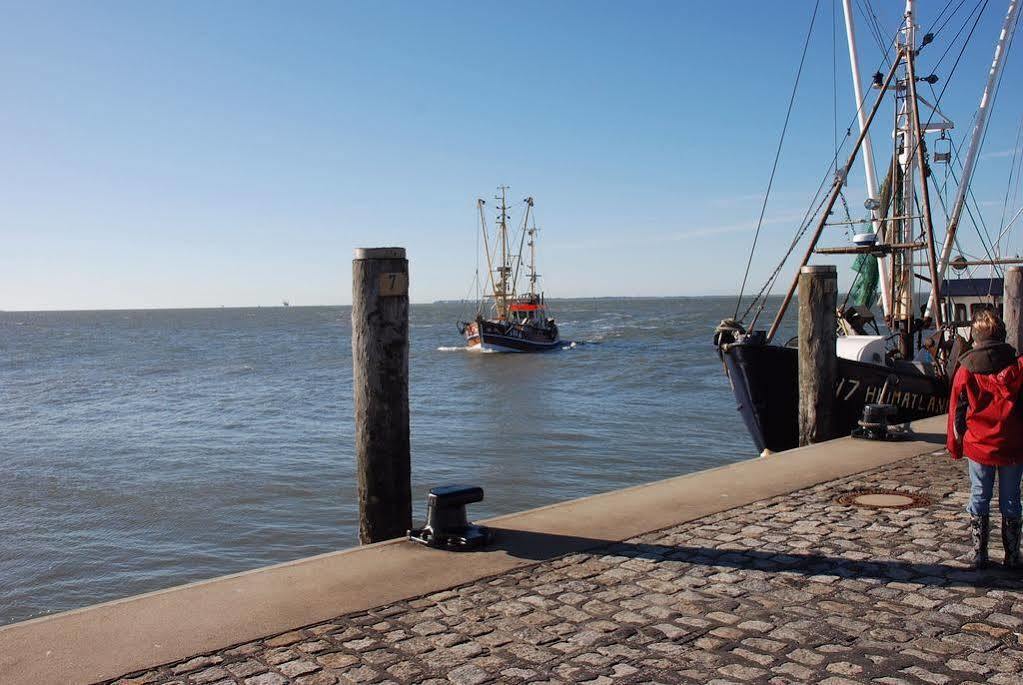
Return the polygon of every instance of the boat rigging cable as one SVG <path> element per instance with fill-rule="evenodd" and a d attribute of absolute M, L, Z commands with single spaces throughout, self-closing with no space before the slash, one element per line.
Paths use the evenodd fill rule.
<path fill-rule="evenodd" d="M 1017 167 L 1017 158 L 1023 163 L 1023 157 L 1020 156 L 1020 146 L 1023 141 L 1023 118 L 1021 116 L 1019 125 L 1017 129 L 1017 133 L 1010 165 L 1010 171 L 1003 203 L 999 224 L 999 233 L 996 243 L 996 250 L 1000 255 L 1000 249 L 1001 239 L 1008 230 L 1013 218 L 1007 226 L 1006 221 L 1006 215 L 1010 206 L 1014 207 L 1016 203 L 1017 193 L 1013 193 L 1013 181 L 1017 184 L 1016 189 L 1019 189 L 1020 176 L 1019 176 L 1021 169 Z M 1012 199 L 1011 204 L 1009 198 L 1012 192 Z"/>
<path fill-rule="evenodd" d="M 735 307 L 735 317 L 737 317 L 748 278 L 758 239 L 779 161 L 784 141 L 794 104 L 803 68 L 819 7 L 821 0 L 816 0 L 810 23 L 808 28 L 788 105 L 786 114 L 775 155 L 767 187 L 750 251 L 744 276 Z"/>
<path fill-rule="evenodd" d="M 972 202 L 974 207 L 972 210 L 969 202 L 964 203 L 964 208 L 976 232 L 987 257 L 990 261 L 995 259 L 991 246 L 989 245 L 992 241 L 978 203 L 971 189 L 969 191 L 969 198 Z M 963 165 L 959 153 L 961 148 L 956 147 L 953 143 L 952 148 L 955 161 L 960 165 L 960 171 Z M 950 172 L 957 185 L 959 181 L 954 169 L 950 167 Z M 956 245 L 958 245 L 958 236 L 956 239 Z M 976 220 L 980 217 L 980 223 Z M 976 211 L 976 216 L 974 213 L 974 208 Z M 987 239 L 985 242 L 985 235 Z"/>
<path fill-rule="evenodd" d="M 969 23 L 974 14 L 978 14 L 964 44 L 968 43 L 976 26 L 988 3 L 988 0 L 979 0 L 970 13 L 963 24 L 949 42 L 942 54 L 934 65 L 933 69 L 937 70 L 955 45 L 963 31 Z M 936 36 L 945 26 L 947 22 L 933 34 Z"/>
<path fill-rule="evenodd" d="M 513 290 L 513 294 L 517 293 L 519 271 L 522 263 L 522 254 L 525 244 L 525 240 L 528 226 L 527 226 L 533 204 L 532 197 L 524 199 L 526 208 L 520 229 L 520 240 L 515 269 L 512 281 Z M 534 218 L 534 229 L 535 227 L 535 216 Z"/>
<path fill-rule="evenodd" d="M 762 312 L 775 282 L 785 263 L 809 228 L 813 219 L 821 209 L 827 199 L 826 195 L 820 197 L 829 179 L 834 180 L 832 172 L 832 165 L 829 161 L 828 171 L 822 176 L 821 182 L 799 224 L 795 235 L 787 250 L 756 296 L 751 300 L 739 321 L 744 320 L 754 308 L 758 309 L 750 326 L 750 330 Z M 867 96 L 866 91 L 857 106 L 856 110 L 846 129 L 846 134 L 839 149 L 843 149 L 845 144 L 851 136 L 851 131 L 866 100 Z M 752 256 L 752 250 L 750 260 L 747 264 L 747 271 L 744 277 L 744 283 L 748 277 Z M 885 53 L 878 69 L 888 62 L 888 58 Z M 896 29 L 891 38 L 892 43 L 900 29 Z M 740 300 L 742 294 L 740 290 Z"/>
<path fill-rule="evenodd" d="M 949 0 L 935 19 L 933 20 L 931 25 L 924 31 L 924 35 L 931 33 L 932 35 L 936 35 L 942 31 L 949 22 L 958 12 L 961 7 L 965 4 L 966 0 L 961 0 L 954 10 L 949 15 L 938 29 L 937 31 L 932 31 L 937 24 L 942 18 L 949 7 L 952 4 L 953 0 Z"/>
<path fill-rule="evenodd" d="M 876 43 L 880 51 L 884 57 L 882 63 L 883 67 L 888 65 L 887 49 L 883 39 L 884 37 L 881 31 L 880 24 L 869 0 L 857 0 L 857 6 L 865 19 L 870 34 Z"/>

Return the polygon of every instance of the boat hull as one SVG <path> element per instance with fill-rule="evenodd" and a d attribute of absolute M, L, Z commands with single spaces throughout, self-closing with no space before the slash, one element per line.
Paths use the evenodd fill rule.
<path fill-rule="evenodd" d="M 723 347 L 722 358 L 743 420 L 758 450 L 781 451 L 798 447 L 798 353 L 796 348 L 754 343 L 734 343 Z M 891 367 L 839 358 L 834 404 L 833 431 L 827 439 L 848 436 L 862 416 L 864 405 L 879 402 L 883 386 L 890 375 L 898 376 L 899 382 L 888 401 L 897 407 L 896 422 L 904 422 L 946 413 L 949 400 L 949 386 L 944 379 L 923 374 L 916 369 Z"/>
<path fill-rule="evenodd" d="M 556 327 L 548 328 L 538 328 L 531 326 L 506 322 L 483 320 L 477 320 L 466 325 L 463 330 L 468 348 L 484 351 L 501 352 L 544 352 L 559 349 L 562 344 Z"/>

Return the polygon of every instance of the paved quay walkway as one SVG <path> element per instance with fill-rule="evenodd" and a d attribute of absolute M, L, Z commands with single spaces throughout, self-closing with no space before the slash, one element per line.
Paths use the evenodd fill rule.
<path fill-rule="evenodd" d="M 962 683 L 1023 684 L 1023 578 L 998 569 L 979 573 L 968 571 L 958 559 L 969 550 L 964 464 L 929 452 L 868 471 L 730 509 L 622 542 L 604 542 L 595 528 L 590 549 L 504 572 L 445 591 L 374 608 L 114 680 L 119 685 L 329 685 L 340 683 L 685 683 L 947 684 Z M 872 509 L 837 501 L 844 493 L 874 489 L 919 494 L 931 501 L 907 509 Z M 992 557 L 1001 559 L 999 543 L 993 540 Z"/>

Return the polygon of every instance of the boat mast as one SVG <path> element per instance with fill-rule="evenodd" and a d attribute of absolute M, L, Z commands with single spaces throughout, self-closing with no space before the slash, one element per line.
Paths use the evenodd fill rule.
<path fill-rule="evenodd" d="M 1007 13 L 996 45 L 993 60 L 986 85 L 982 94 L 960 182 L 949 219 L 945 240 L 938 263 L 938 277 L 943 278 L 948 265 L 956 234 L 975 165 L 987 126 L 991 107 L 1005 61 L 1007 49 L 1014 33 L 1020 9 L 1021 0 L 1009 0 Z"/>
<path fill-rule="evenodd" d="M 538 276 L 536 272 L 536 264 L 535 259 L 536 257 L 535 238 L 537 231 L 534 218 L 534 223 L 532 227 L 527 229 L 528 241 L 528 245 L 530 249 L 529 277 L 530 285 L 530 303 L 534 303 L 536 299 L 536 283 Z M 533 198 L 529 196 L 526 200 L 527 206 L 527 219 L 533 204 Z"/>
<path fill-rule="evenodd" d="M 910 100 L 909 79 L 910 70 L 908 63 L 915 49 L 915 0 L 907 0 L 905 5 L 904 24 L 900 32 L 899 51 L 903 57 L 901 78 L 897 79 L 895 88 L 896 106 L 895 139 L 895 152 L 900 171 L 899 183 L 895 188 L 895 233 L 893 243 L 906 244 L 913 242 L 913 220 L 915 205 L 915 191 L 916 145 L 913 122 L 913 106 Z M 913 359 L 912 336 L 915 304 L 912 250 L 898 250 L 893 252 L 893 308 L 891 325 L 892 331 L 898 335 L 900 353 L 904 359 Z"/>
<path fill-rule="evenodd" d="M 487 263 L 487 270 L 489 283 L 496 303 L 497 299 L 497 286 L 494 277 L 494 268 L 489 243 L 488 233 L 484 208 L 485 202 L 482 198 L 478 198 L 477 204 L 480 222 L 480 228 L 482 235 Z M 478 315 L 481 315 L 484 304 L 485 295 L 480 301 Z"/>
<path fill-rule="evenodd" d="M 852 0 L 843 0 L 843 7 L 854 95 L 857 106 L 857 114 L 860 131 L 866 131 L 866 112 L 863 106 L 865 103 L 862 88 L 853 18 Z M 879 199 L 878 188 L 870 135 L 867 131 L 863 144 L 863 158 L 866 182 L 866 191 L 869 198 Z M 883 312 L 886 318 L 891 312 L 891 295 L 888 274 L 888 260 L 883 256 L 878 257 L 879 276 Z M 879 239 L 883 241 L 880 207 L 872 210 L 873 228 Z"/>
<path fill-rule="evenodd" d="M 503 185 L 498 188 L 501 194 L 494 197 L 502 202 L 499 207 L 499 226 L 501 246 L 501 263 L 497 270 L 499 275 L 499 287 L 495 289 L 495 301 L 498 319 L 506 319 L 508 308 L 509 284 L 511 269 L 509 262 L 507 216 L 506 191 L 510 187 Z"/>
<path fill-rule="evenodd" d="M 919 106 L 920 102 L 917 96 L 916 84 L 917 80 L 915 69 L 915 50 L 909 50 L 906 55 L 908 95 L 912 110 L 911 124 L 914 130 L 913 145 L 916 156 L 916 163 L 920 171 L 920 201 L 922 213 L 923 230 L 926 241 L 926 253 L 931 285 L 930 304 L 935 327 L 941 329 L 942 319 L 939 303 L 940 299 L 940 280 L 937 274 L 937 262 L 935 250 L 935 242 L 929 191 L 925 153 L 924 129 L 921 123 Z"/>

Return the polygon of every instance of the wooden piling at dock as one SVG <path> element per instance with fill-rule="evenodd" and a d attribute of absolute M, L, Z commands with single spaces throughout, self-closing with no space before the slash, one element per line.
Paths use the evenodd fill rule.
<path fill-rule="evenodd" d="M 356 463 L 360 519 L 360 543 L 367 544 L 403 536 L 411 527 L 411 479 L 409 393 L 409 329 L 408 264 L 404 248 L 357 248 L 353 262 L 352 342 Z"/>
<path fill-rule="evenodd" d="M 800 270 L 798 288 L 798 369 L 799 391 L 799 445 L 804 446 L 830 438 L 837 370 L 837 268 L 833 265 L 805 265 Z"/>
<path fill-rule="evenodd" d="M 1003 288 L 1003 317 L 1007 334 L 1006 342 L 1013 346 L 1019 354 L 1023 340 L 1023 266 L 1010 266 L 1004 271 Z"/>

